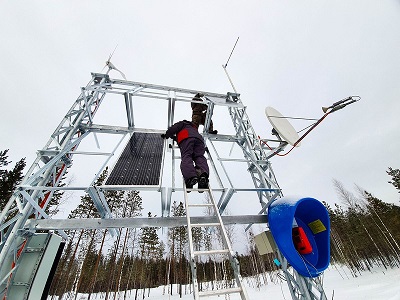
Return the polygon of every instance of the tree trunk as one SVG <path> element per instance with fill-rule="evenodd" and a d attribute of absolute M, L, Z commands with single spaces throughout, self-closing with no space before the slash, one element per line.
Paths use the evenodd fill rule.
<path fill-rule="evenodd" d="M 71 276 L 74 272 L 71 271 L 73 263 L 74 263 L 76 254 L 82 237 L 84 232 L 84 230 L 81 230 L 80 234 L 76 243 L 76 245 L 73 253 L 68 264 L 67 271 L 67 277 L 64 289 L 62 293 L 61 294 L 61 300 L 67 289 L 68 287 L 69 281 Z"/>
<path fill-rule="evenodd" d="M 106 228 L 103 234 L 101 245 L 99 249 L 97 259 L 94 268 L 94 275 L 89 288 L 89 293 L 88 300 L 90 300 L 91 294 L 93 291 L 95 283 L 97 278 L 99 262 L 100 262 L 101 254 L 103 249 L 105 238 L 107 233 L 107 229 Z"/>
<path fill-rule="evenodd" d="M 120 257 L 120 263 L 117 275 L 117 280 L 115 288 L 114 296 L 114 300 L 116 299 L 117 292 L 119 292 L 120 288 L 120 284 L 122 275 L 122 271 L 124 259 L 124 255 L 126 247 L 129 231 L 129 230 L 127 227 L 123 245 L 123 246 Z"/>

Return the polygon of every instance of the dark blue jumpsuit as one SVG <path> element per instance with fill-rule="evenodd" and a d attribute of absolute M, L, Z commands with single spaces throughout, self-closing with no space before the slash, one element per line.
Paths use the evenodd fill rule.
<path fill-rule="evenodd" d="M 165 134 L 167 138 L 171 138 L 172 136 L 176 135 L 178 144 L 181 154 L 181 163 L 180 168 L 185 181 L 193 177 L 197 177 L 196 168 L 200 170 L 200 174 L 203 173 L 209 174 L 209 168 L 206 159 L 204 155 L 205 151 L 205 145 L 203 137 L 199 133 L 197 128 L 192 122 L 185 120 L 176 123 L 169 127 Z"/>

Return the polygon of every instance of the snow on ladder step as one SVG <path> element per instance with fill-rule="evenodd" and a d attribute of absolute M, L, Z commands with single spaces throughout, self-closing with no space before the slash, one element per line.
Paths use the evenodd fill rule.
<path fill-rule="evenodd" d="M 203 291 L 199 292 L 199 296 L 201 297 L 205 297 L 209 296 L 218 295 L 227 294 L 238 293 L 242 292 L 242 288 L 241 288 L 237 287 L 239 288 L 234 288 L 224 289 L 208 291 Z"/>
<path fill-rule="evenodd" d="M 196 255 L 205 255 L 218 254 L 222 254 L 229 253 L 229 249 L 217 249 L 215 250 L 210 250 L 198 251 L 194 251 L 193 254 Z"/>

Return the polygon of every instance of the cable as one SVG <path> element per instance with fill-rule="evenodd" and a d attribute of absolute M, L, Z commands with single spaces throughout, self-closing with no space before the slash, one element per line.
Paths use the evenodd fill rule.
<path fill-rule="evenodd" d="M 16 261 L 18 260 L 22 253 L 27 242 L 27 239 L 25 239 L 22 243 L 15 256 L 15 260 L 12 261 L 11 266 L 11 271 L 16 265 Z M 10 273 L 9 278 L 8 278 L 6 286 L 3 291 L 6 291 L 4 295 L 3 300 L 6 300 L 7 298 L 7 292 L 9 287 L 11 283 L 12 275 L 12 273 Z"/>
<path fill-rule="evenodd" d="M 285 156 L 291 152 L 295 146 L 293 146 L 288 152 L 284 154 L 280 154 L 276 151 L 274 151 L 273 155 L 274 154 L 280 156 Z M 264 144 L 272 151 L 274 150 L 275 149 L 273 149 L 264 141 L 260 140 L 260 142 Z"/>
<path fill-rule="evenodd" d="M 317 123 L 314 123 L 312 124 L 308 126 L 307 126 L 296 133 L 300 133 L 305 130 L 315 125 Z"/>
<path fill-rule="evenodd" d="M 326 112 L 323 117 L 320 118 L 317 122 L 313 124 L 309 130 L 304 134 L 294 143 L 292 147 L 287 153 L 283 154 L 279 154 L 278 151 L 274 151 L 273 155 L 284 156 L 285 156 L 291 152 L 300 142 L 302 140 L 307 136 L 310 131 L 311 131 L 325 119 L 331 112 Z M 261 140 L 259 141 L 263 143 L 272 151 L 274 150 L 265 142 Z M 302 131 L 306 129 L 307 127 L 303 129 L 302 130 Z"/>
<path fill-rule="evenodd" d="M 313 267 L 317 273 L 321 274 L 321 272 L 319 272 L 317 268 L 312 264 L 301 254 L 296 250 L 301 258 L 306 268 L 308 273 L 309 273 L 310 277 L 313 277 L 310 272 L 309 268 L 307 266 L 308 263 L 311 267 Z"/>

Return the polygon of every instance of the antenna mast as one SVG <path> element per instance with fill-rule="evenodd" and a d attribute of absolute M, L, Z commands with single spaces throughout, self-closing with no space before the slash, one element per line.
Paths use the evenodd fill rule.
<path fill-rule="evenodd" d="M 238 37 L 233 48 L 227 61 L 225 65 L 222 65 L 223 68 L 226 74 L 235 93 L 237 93 L 237 91 L 228 73 L 226 68 L 232 55 L 235 48 L 239 39 L 239 37 Z"/>

